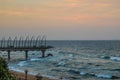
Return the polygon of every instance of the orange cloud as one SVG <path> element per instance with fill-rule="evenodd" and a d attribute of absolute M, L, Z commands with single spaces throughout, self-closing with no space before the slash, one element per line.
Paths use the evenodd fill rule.
<path fill-rule="evenodd" d="M 113 6 L 111 4 L 107 3 L 97 3 L 92 6 L 97 7 L 108 7 Z"/>
<path fill-rule="evenodd" d="M 67 2 L 80 2 L 82 0 L 64 0 Z"/>
<path fill-rule="evenodd" d="M 57 7 L 61 7 L 64 8 L 62 7 L 67 8 L 79 7 L 80 5 L 78 4 L 82 1 L 80 0 L 62 0 L 58 3 L 56 3 L 50 6 Z"/>
<path fill-rule="evenodd" d="M 60 19 L 70 21 L 81 22 L 85 22 L 90 21 L 95 19 L 95 16 L 85 15 L 76 15 L 74 16 L 69 16 L 59 17 Z"/>
<path fill-rule="evenodd" d="M 80 5 L 78 4 L 82 1 L 78 0 L 66 0 L 66 4 L 67 2 L 66 6 L 69 7 L 79 7 Z"/>
<path fill-rule="evenodd" d="M 25 8 L 27 9 L 16 10 L 12 9 L 13 10 L 0 10 L 0 14 L 11 16 L 13 15 L 18 16 L 31 15 L 36 15 L 36 16 L 41 14 L 42 16 L 44 12 L 44 14 L 48 13 L 47 10 L 42 9 L 44 10 L 34 9 L 29 9 Z"/>
<path fill-rule="evenodd" d="M 0 14 L 7 15 L 12 15 L 21 16 L 25 14 L 24 12 L 20 11 L 8 10 L 2 10 L 1 9 Z"/>
<path fill-rule="evenodd" d="M 13 0 L 2 0 L 0 1 L 11 2 L 15 0 Z"/>

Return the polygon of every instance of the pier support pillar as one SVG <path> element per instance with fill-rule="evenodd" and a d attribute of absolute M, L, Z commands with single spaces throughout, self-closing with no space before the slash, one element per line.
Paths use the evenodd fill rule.
<path fill-rule="evenodd" d="M 28 60 L 28 50 L 26 50 L 25 53 L 25 59 Z"/>
<path fill-rule="evenodd" d="M 42 54 L 42 58 L 46 57 L 45 56 L 45 51 L 47 50 L 41 50 Z"/>
<path fill-rule="evenodd" d="M 8 50 L 8 60 L 9 62 L 11 58 L 10 55 L 10 50 Z"/>

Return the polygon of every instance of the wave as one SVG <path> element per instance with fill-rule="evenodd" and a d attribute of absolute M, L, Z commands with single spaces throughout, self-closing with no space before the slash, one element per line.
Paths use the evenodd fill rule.
<path fill-rule="evenodd" d="M 17 72 L 24 73 L 24 70 L 21 70 L 12 66 L 7 67 L 10 69 L 8 70 L 16 71 Z M 29 73 L 27 74 L 36 75 L 36 73 L 31 72 L 27 72 Z"/>
<path fill-rule="evenodd" d="M 25 65 L 27 65 L 26 61 L 22 61 L 17 64 L 17 65 L 21 67 Z"/>

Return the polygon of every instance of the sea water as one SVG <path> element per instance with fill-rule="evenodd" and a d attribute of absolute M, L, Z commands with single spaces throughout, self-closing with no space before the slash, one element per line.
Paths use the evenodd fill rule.
<path fill-rule="evenodd" d="M 109 41 L 105 40 L 101 41 L 83 40 L 84 41 L 74 40 L 58 40 L 54 41 L 50 40 L 52 41 L 47 41 L 47 45 L 50 45 L 54 47 L 53 49 L 48 49 L 50 50 L 46 51 L 46 55 L 50 53 L 51 54 L 53 54 L 53 56 L 46 57 L 44 58 L 40 58 L 41 54 L 41 52 L 39 51 L 29 51 L 29 58 L 26 62 L 23 58 L 25 57 L 22 57 L 17 60 L 16 55 L 24 55 L 24 52 L 17 52 L 12 55 L 13 56 L 11 57 L 16 59 L 15 63 L 14 61 L 9 63 L 9 68 L 13 70 L 15 70 L 19 72 L 24 72 L 24 71 L 26 68 L 29 72 L 30 73 L 35 75 L 39 73 L 42 75 L 52 77 L 59 79 L 61 76 L 63 79 L 74 80 L 96 80 L 102 80 L 106 79 L 106 78 L 111 80 L 114 77 L 120 78 L 120 41 Z M 1 54 L 3 53 L 2 51 Z"/>

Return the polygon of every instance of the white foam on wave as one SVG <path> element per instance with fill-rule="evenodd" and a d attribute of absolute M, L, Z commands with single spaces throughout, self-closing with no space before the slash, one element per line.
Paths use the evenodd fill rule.
<path fill-rule="evenodd" d="M 37 53 L 37 54 L 41 52 L 39 51 L 29 51 L 29 54 Z"/>
<path fill-rule="evenodd" d="M 110 59 L 116 61 L 120 61 L 120 57 L 115 57 L 111 56 Z"/>
<path fill-rule="evenodd" d="M 10 69 L 8 70 L 17 71 L 15 72 L 25 73 L 24 70 L 21 70 L 17 68 L 11 66 L 7 67 Z M 27 74 L 36 75 L 36 73 L 31 72 L 27 72 L 29 73 Z M 28 69 L 28 71 L 29 71 L 29 70 Z"/>
<path fill-rule="evenodd" d="M 21 67 L 25 65 L 26 65 L 26 61 L 22 61 L 17 64 L 18 65 Z"/>
<path fill-rule="evenodd" d="M 69 57 L 72 58 L 73 56 L 73 54 L 69 54 Z"/>
<path fill-rule="evenodd" d="M 67 63 L 63 62 L 60 62 L 56 65 L 61 66 L 63 66 Z"/>
<path fill-rule="evenodd" d="M 11 66 L 7 67 L 11 70 L 18 72 L 20 72 L 24 73 L 24 71 Z"/>
<path fill-rule="evenodd" d="M 83 76 L 87 74 L 88 73 L 82 72 L 80 72 L 80 75 Z"/>
<path fill-rule="evenodd" d="M 31 58 L 30 61 L 38 61 L 43 59 L 37 58 Z"/>
<path fill-rule="evenodd" d="M 45 75 L 41 75 L 44 77 L 46 77 L 52 79 L 57 79 L 57 77 L 53 76 Z"/>
<path fill-rule="evenodd" d="M 112 77 L 112 75 L 102 74 L 95 74 L 96 77 L 100 78 L 111 79 Z"/>
<path fill-rule="evenodd" d="M 21 70 L 12 66 L 7 67 L 10 69 L 8 70 L 17 71 L 15 72 L 25 73 L 24 70 Z M 43 75 L 41 76 L 53 79 L 57 79 L 57 77 L 47 75 Z M 35 75 L 37 75 L 37 73 L 29 72 L 28 73 L 28 74 Z M 28 69 L 28 71 L 29 71 L 29 70 Z"/>

